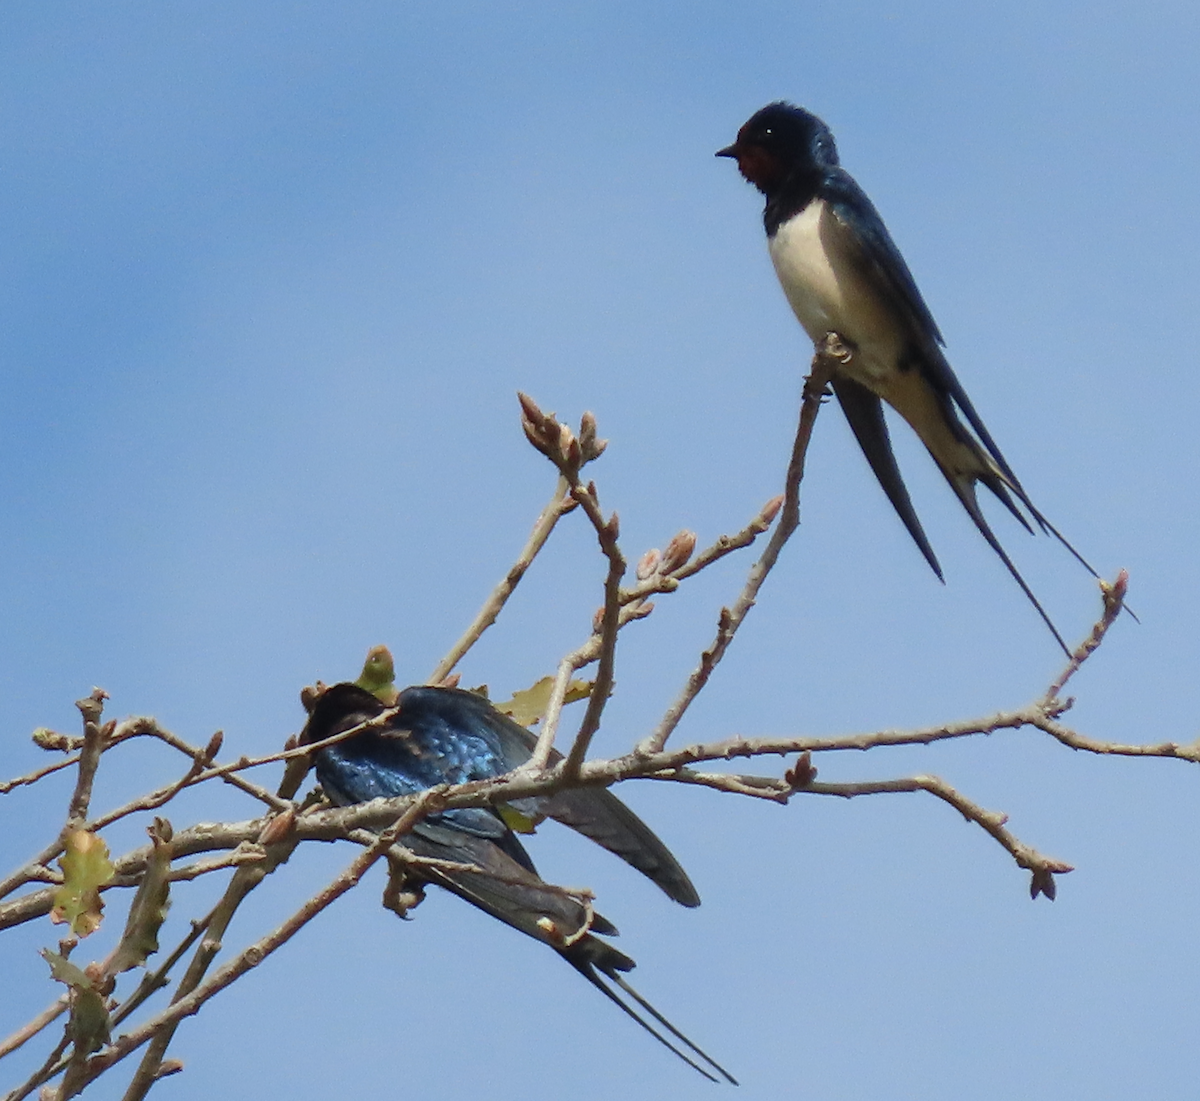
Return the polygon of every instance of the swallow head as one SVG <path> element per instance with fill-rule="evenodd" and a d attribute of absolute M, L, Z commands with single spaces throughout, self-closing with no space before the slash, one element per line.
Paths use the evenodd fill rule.
<path fill-rule="evenodd" d="M 838 156 L 832 133 L 821 119 L 800 107 L 784 102 L 775 102 L 759 110 L 741 127 L 733 144 L 717 152 L 717 156 L 734 158 L 742 175 L 767 197 L 777 192 L 791 179 L 799 175 L 811 175 L 838 164 Z"/>

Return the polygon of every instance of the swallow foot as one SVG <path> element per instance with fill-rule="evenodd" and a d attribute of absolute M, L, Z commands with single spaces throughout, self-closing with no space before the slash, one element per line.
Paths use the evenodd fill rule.
<path fill-rule="evenodd" d="M 835 332 L 827 332 L 817 351 L 818 355 L 831 358 L 837 360 L 841 366 L 846 366 L 853 359 L 854 344 Z"/>

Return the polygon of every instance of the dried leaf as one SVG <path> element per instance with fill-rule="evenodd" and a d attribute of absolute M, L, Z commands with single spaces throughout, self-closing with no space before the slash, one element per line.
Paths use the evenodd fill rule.
<path fill-rule="evenodd" d="M 143 878 L 134 897 L 122 938 L 112 957 L 109 970 L 114 975 L 145 964 L 147 957 L 158 950 L 157 934 L 165 920 L 170 905 L 168 876 L 170 871 L 172 829 L 167 819 L 157 818 L 147 831 L 152 841 L 152 852 Z"/>
<path fill-rule="evenodd" d="M 546 676 L 527 689 L 516 692 L 510 700 L 495 705 L 498 710 L 508 715 L 523 726 L 532 726 L 543 718 L 547 707 L 554 682 L 554 677 Z M 573 678 L 569 683 L 563 703 L 569 703 L 588 698 L 591 692 L 592 682 Z"/>
<path fill-rule="evenodd" d="M 69 923 L 73 934 L 82 937 L 89 935 L 100 926 L 103 906 L 98 889 L 113 879 L 114 869 L 109 857 L 108 847 L 102 839 L 86 830 L 75 830 L 68 834 L 65 841 L 65 854 L 58 860 L 64 874 L 64 883 L 54 892 L 54 904 L 50 917 L 56 923 Z"/>

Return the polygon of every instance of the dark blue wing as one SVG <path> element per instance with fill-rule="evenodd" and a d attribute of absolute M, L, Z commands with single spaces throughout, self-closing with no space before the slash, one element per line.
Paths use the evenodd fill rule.
<path fill-rule="evenodd" d="M 652 880 L 672 899 L 688 907 L 698 906 L 701 900 L 685 871 L 656 834 L 606 787 L 563 791 L 541 799 L 516 801 L 516 808 L 537 821 L 546 816 L 572 828 L 621 858 Z M 496 769 L 470 778 L 484 778 L 506 772 L 528 761 L 536 744 L 536 736 L 475 693 L 455 689 L 419 686 L 406 689 L 400 696 L 401 714 L 407 723 L 418 717 L 427 729 L 457 728 L 470 731 L 474 745 L 490 747 L 490 756 L 477 749 L 472 759 L 476 767 Z M 561 754 L 553 753 L 551 764 L 561 760 Z"/>
<path fill-rule="evenodd" d="M 633 968 L 635 962 L 593 934 L 614 935 L 618 930 L 577 894 L 543 882 L 520 843 L 495 812 L 487 808 L 458 808 L 427 817 L 402 842 L 415 855 L 473 866 L 471 872 L 427 865 L 404 872 L 413 879 L 439 884 L 494 917 L 555 949 L 561 956 L 643 1028 L 705 1077 L 714 1076 L 683 1049 L 689 1049 L 731 1083 L 734 1079 L 664 1017 L 620 976 Z M 335 803 L 347 804 L 418 792 L 439 783 L 483 779 L 502 774 L 530 756 L 532 735 L 470 692 L 416 686 L 399 694 L 398 709 L 381 729 L 368 729 L 316 752 L 316 771 L 323 788 Z M 350 683 L 332 686 L 316 700 L 300 741 L 311 744 L 379 717 L 388 709 L 372 694 Z M 606 835 L 632 823 L 645 832 L 676 869 L 673 858 L 641 821 L 606 791 L 574 794 L 606 795 L 625 817 L 599 831 Z M 578 816 L 599 812 L 602 819 L 614 809 L 607 801 L 585 802 Z M 663 1032 L 638 1011 L 637 1005 L 662 1026 Z"/>
<path fill-rule="evenodd" d="M 319 782 L 333 801 L 342 805 L 417 793 L 442 783 L 458 783 L 495 776 L 508 770 L 493 736 L 469 723 L 456 723 L 418 708 L 412 714 L 403 706 L 383 730 L 368 730 L 346 741 L 328 747 L 317 754 L 316 767 Z M 352 684 L 334 685 L 318 700 L 309 724 L 314 740 L 347 730 L 382 713 L 386 708 L 370 693 Z M 509 832 L 491 808 L 457 808 L 429 818 L 431 822 L 442 821 L 483 838 L 501 839 Z"/>
<path fill-rule="evenodd" d="M 413 794 L 438 784 L 482 780 L 506 773 L 529 759 L 537 736 L 496 710 L 484 697 L 462 690 L 414 685 L 399 694 L 399 711 L 384 731 L 371 730 L 319 752 L 316 764 L 318 779 L 333 801 L 343 805 L 384 797 Z M 606 788 L 569 790 L 535 800 L 520 800 L 516 808 L 536 820 L 551 816 L 604 847 L 650 878 L 670 897 L 685 906 L 698 906 L 700 899 L 688 876 L 659 838 L 631 810 Z M 368 692 L 350 683 L 331 686 L 316 704 L 307 729 L 310 742 L 349 729 L 383 712 L 383 705 Z M 429 821 L 442 821 L 481 837 L 499 840 L 509 831 L 490 808 L 462 808 L 446 811 Z"/>
<path fill-rule="evenodd" d="M 889 300 L 898 314 L 908 325 L 912 341 L 913 363 L 944 401 L 948 417 L 954 420 L 954 404 L 962 412 L 1009 485 L 1043 528 L 1051 529 L 1030 501 L 941 350 L 945 342 L 905 262 L 873 204 L 854 179 L 842 168 L 828 170 L 820 191 L 837 220 L 848 229 L 859 250 L 861 269 Z M 1024 524 L 1024 519 L 1001 492 L 999 496 Z M 963 439 L 971 442 L 964 428 Z"/>
<path fill-rule="evenodd" d="M 892 239 L 886 226 L 870 199 L 849 173 L 839 167 L 828 169 L 819 192 L 838 220 L 849 229 L 861 249 L 861 257 L 868 274 L 895 304 L 899 313 L 906 318 L 914 337 L 931 346 L 942 346 L 945 342 L 929 310 L 902 255 Z"/>

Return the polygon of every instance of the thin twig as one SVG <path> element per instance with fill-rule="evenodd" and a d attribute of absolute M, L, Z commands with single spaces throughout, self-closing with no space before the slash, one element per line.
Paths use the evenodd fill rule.
<path fill-rule="evenodd" d="M 609 563 L 604 589 L 605 599 L 600 623 L 597 674 L 589 696 L 587 709 L 563 767 L 567 780 L 577 775 L 595 733 L 599 729 L 602 713 L 612 691 L 614 676 L 615 650 L 620 624 L 620 582 L 625 573 L 626 561 L 618 545 L 619 524 L 616 512 L 606 521 L 600 511 L 593 484 L 576 496 L 596 531 L 600 546 Z"/>
<path fill-rule="evenodd" d="M 83 717 L 84 731 L 83 747 L 80 756 L 76 786 L 70 802 L 67 818 L 68 828 L 76 828 L 87 816 L 94 779 L 99 763 L 107 732 L 100 725 L 104 700 L 108 698 L 103 689 L 95 688 L 89 696 L 75 702 Z"/>
<path fill-rule="evenodd" d="M 235 769 L 216 769 L 213 774 L 274 810 L 287 810 L 290 806 L 290 802 L 279 798 L 262 786 L 255 784 L 236 774 Z M 191 745 L 162 727 L 151 719 L 141 718 L 135 721 L 141 725 L 139 733 L 154 737 L 175 749 L 194 759 L 204 751 Z"/>
<path fill-rule="evenodd" d="M 0 781 L 0 795 L 6 794 L 18 787 L 25 785 L 31 785 L 47 776 L 76 764 L 81 757 L 77 754 L 63 760 L 8 781 Z"/>
<path fill-rule="evenodd" d="M 646 778 L 708 787 L 712 789 L 786 804 L 795 792 L 794 788 L 783 779 L 753 775 L 705 772 L 684 768 L 655 772 Z"/>
<path fill-rule="evenodd" d="M 1127 571 L 1121 570 L 1112 584 L 1101 579 L 1099 583 L 1103 602 L 1103 611 L 1088 637 L 1073 652 L 1067 665 L 1059 676 L 1046 691 L 1042 703 L 1049 709 L 1056 704 L 1065 685 L 1101 643 L 1123 607 L 1129 580 Z"/>
<path fill-rule="evenodd" d="M 1007 816 L 999 812 L 989 811 L 975 803 L 940 778 L 932 775 L 919 775 L 895 780 L 839 783 L 810 782 L 801 792 L 850 798 L 866 795 L 923 791 L 933 795 L 957 809 L 965 818 L 981 827 L 1005 849 L 1019 866 L 1031 872 L 1031 896 L 1035 898 L 1040 893 L 1053 900 L 1056 894 L 1054 875 L 1073 871 L 1071 865 L 1044 855 L 1022 842 L 1006 829 Z"/>
<path fill-rule="evenodd" d="M 0 1059 L 17 1049 L 65 1012 L 69 1004 L 69 995 L 64 994 L 44 1010 L 0 1043 Z"/>
<path fill-rule="evenodd" d="M 160 808 L 186 788 L 200 782 L 202 776 L 220 748 L 222 736 L 219 731 L 210 741 L 209 746 L 195 754 L 187 772 L 179 779 L 131 802 L 92 821 L 89 826 L 94 832 L 120 819 L 139 812 Z"/>
<path fill-rule="evenodd" d="M 334 901 L 357 883 L 369 868 L 383 856 L 399 837 L 406 833 L 425 815 L 440 808 L 441 789 L 434 788 L 422 793 L 393 825 L 381 833 L 374 844 L 354 860 L 338 877 L 310 899 L 271 933 L 249 946 L 195 989 L 174 1001 L 172 1005 L 131 1032 L 120 1037 L 104 1051 L 93 1057 L 88 1068 L 88 1082 L 153 1038 L 174 1030 L 184 1017 L 195 1014 L 205 1002 L 261 962 Z M 140 1095 L 127 1091 L 126 1098 L 132 1101 Z"/>
<path fill-rule="evenodd" d="M 177 867 L 172 867 L 167 877 L 168 882 L 188 882 L 210 873 L 262 862 L 266 858 L 261 848 L 248 845 L 239 848 L 223 856 L 210 858 Z M 141 883 L 142 872 L 128 874 L 116 875 L 107 883 L 105 887 L 136 887 Z"/>
<path fill-rule="evenodd" d="M 137 717 L 118 723 L 113 730 L 105 732 L 104 751 L 119 743 L 138 737 L 152 737 L 183 753 L 194 761 L 206 751 L 193 746 L 159 725 L 153 718 Z M 39 853 L 0 881 L 0 899 L 34 879 L 41 878 L 47 865 L 64 851 L 60 836 Z M 219 778 L 274 809 L 282 811 L 291 808 L 291 803 L 274 795 L 266 789 L 235 774 L 237 765 L 229 768 L 219 768 L 197 775 L 187 786 L 213 778 Z M 170 790 L 170 784 L 167 789 L 136 799 L 93 820 L 81 824 L 80 828 L 94 832 L 132 814 L 161 805 L 154 802 L 162 791 Z M 90 782 L 87 795 L 90 801 Z M 249 767 L 255 762 L 250 762 L 244 767 Z"/>
<path fill-rule="evenodd" d="M 654 731 L 639 747 L 639 752 L 656 753 L 662 750 L 671 734 L 722 658 L 756 599 L 758 592 L 778 558 L 779 554 L 799 523 L 799 495 L 806 455 L 815 422 L 826 388 L 848 355 L 835 334 L 829 334 L 824 344 L 813 357 L 811 373 L 805 381 L 799 422 L 785 481 L 785 492 L 781 518 L 761 558 L 751 569 L 744 587 L 732 609 L 722 608 L 719 616 L 717 634 L 709 648 L 702 653 L 700 663 L 690 676 L 678 698 L 671 705 Z"/>
<path fill-rule="evenodd" d="M 621 590 L 620 599 L 623 606 L 657 594 L 675 592 L 680 582 L 693 576 L 727 555 L 752 544 L 758 537 L 768 529 L 778 513 L 784 497 L 778 496 L 767 503 L 746 527 L 732 535 L 721 535 L 709 547 L 690 558 L 687 562 L 675 569 L 665 572 L 656 572 L 630 588 Z"/>
<path fill-rule="evenodd" d="M 1200 741 L 1182 744 L 1171 741 L 1144 745 L 1107 742 L 1091 738 L 1067 727 L 1048 717 L 1033 717 L 1028 724 L 1036 727 L 1070 748 L 1095 754 L 1128 757 L 1151 757 L 1175 759 L 1193 763 L 1200 763 Z"/>
<path fill-rule="evenodd" d="M 222 940 L 235 913 L 250 892 L 290 856 L 299 841 L 293 836 L 288 836 L 276 844 L 264 847 L 264 861 L 240 867 L 234 874 L 224 894 L 207 921 L 204 936 L 183 976 L 179 980 L 171 1003 L 176 1004 L 196 989 L 222 946 Z M 178 1019 L 155 1030 L 148 1048 L 123 1097 L 123 1101 L 141 1101 L 159 1075 L 163 1060 L 178 1023 Z"/>
<path fill-rule="evenodd" d="M 426 684 L 440 685 L 486 630 L 495 622 L 507 601 L 548 539 L 560 517 L 575 506 L 568 496 L 567 480 L 560 475 L 554 494 L 538 518 L 526 544 L 505 576 L 493 591 L 463 635 L 437 665 Z"/>
<path fill-rule="evenodd" d="M 626 564 L 617 542 L 619 528 L 616 513 L 606 520 L 600 509 L 594 482 L 584 485 L 580 476 L 583 467 L 600 456 L 608 444 L 598 438 L 595 417 L 589 412 L 583 413 L 578 434 L 541 409 L 526 394 L 518 394 L 522 410 L 522 426 L 530 443 L 556 466 L 569 491 L 571 499 L 581 506 L 595 529 L 603 552 L 610 562 L 605 587 L 605 601 L 601 621 L 593 626 L 593 636 L 587 645 L 562 660 L 552 686 L 536 747 L 526 769 L 544 770 L 549 760 L 571 673 L 584 661 L 583 652 L 593 644 L 600 664 L 582 725 L 565 768 L 571 773 L 575 772 L 598 725 L 613 684 L 613 666 L 617 633 L 622 623 L 619 582 Z"/>
<path fill-rule="evenodd" d="M 114 1027 L 119 1024 L 129 1016 L 158 990 L 168 985 L 167 976 L 183 955 L 208 927 L 217 911 L 215 907 L 205 917 L 192 921 L 190 930 L 165 960 L 152 972 L 147 972 L 132 993 L 112 1013 L 112 1023 Z"/>
<path fill-rule="evenodd" d="M 48 1056 L 44 1063 L 20 1086 L 11 1091 L 5 1097 L 2 1101 L 21 1101 L 51 1077 L 62 1069 L 60 1061 L 70 1042 L 70 1038 L 65 1029 L 62 1038 Z"/>
<path fill-rule="evenodd" d="M 599 654 L 599 636 L 593 635 L 585 645 L 569 654 L 560 661 L 550 692 L 534 750 L 526 767 L 531 772 L 541 772 L 549 764 L 566 694 L 571 677 L 578 670 Z"/>

